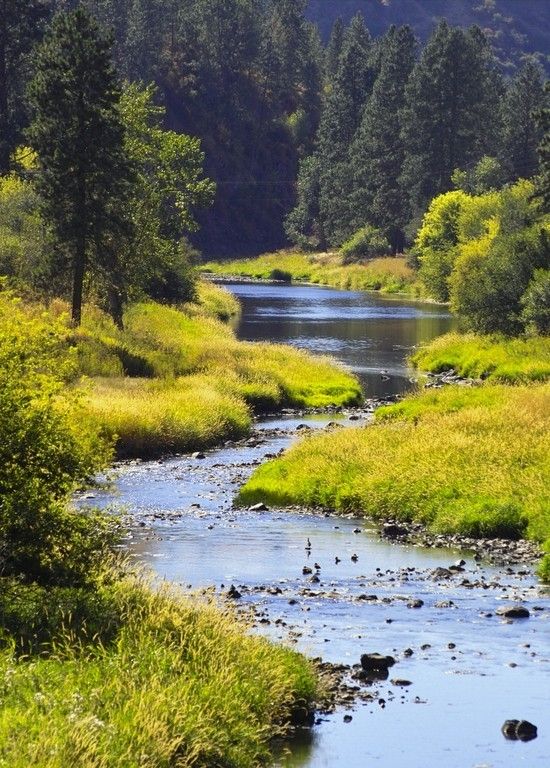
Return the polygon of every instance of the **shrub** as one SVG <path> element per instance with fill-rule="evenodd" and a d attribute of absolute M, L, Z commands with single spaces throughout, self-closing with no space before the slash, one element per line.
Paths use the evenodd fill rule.
<path fill-rule="evenodd" d="M 274 268 L 269 275 L 269 279 L 276 281 L 282 281 L 280 282 L 290 283 L 292 280 L 292 276 L 290 272 L 278 268 Z"/>
<path fill-rule="evenodd" d="M 383 256 L 391 253 L 391 248 L 387 239 L 380 230 L 370 225 L 367 225 L 360 229 L 346 242 L 341 247 L 340 251 L 342 258 L 344 264 L 363 259 L 369 259 Z"/>
<path fill-rule="evenodd" d="M 98 513 L 79 513 L 66 508 L 67 499 L 77 486 L 103 467 L 110 455 L 110 450 L 83 405 L 79 396 L 65 387 L 65 379 L 72 371 L 72 362 L 67 352 L 63 352 L 64 328 L 54 321 L 25 312 L 13 297 L 5 293 L 0 299 L 0 568 L 4 576 L 12 575 L 45 583 L 84 583 L 94 574 L 113 541 L 114 531 L 112 523 Z"/>
<path fill-rule="evenodd" d="M 520 301 L 522 308 L 521 318 L 527 329 L 536 333 L 543 335 L 550 335 L 550 270 L 546 269 L 540 269 L 535 271 L 533 276 L 527 288 Z"/>

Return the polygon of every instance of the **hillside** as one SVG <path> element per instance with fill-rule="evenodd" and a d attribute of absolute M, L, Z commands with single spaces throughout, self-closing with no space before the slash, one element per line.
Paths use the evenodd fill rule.
<path fill-rule="evenodd" d="M 436 21 L 441 18 L 446 18 L 450 24 L 466 27 L 476 23 L 487 31 L 499 53 L 499 57 L 504 66 L 512 69 L 524 52 L 539 52 L 547 67 L 550 61 L 550 4 L 544 0 L 309 0 L 307 16 L 318 24 L 324 39 L 328 38 L 333 23 L 339 16 L 346 22 L 358 11 L 362 12 L 372 36 L 380 36 L 392 24 L 409 24 L 423 41 L 427 39 Z"/>

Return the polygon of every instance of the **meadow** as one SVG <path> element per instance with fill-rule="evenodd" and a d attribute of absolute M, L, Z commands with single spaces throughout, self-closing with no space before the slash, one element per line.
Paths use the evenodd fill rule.
<path fill-rule="evenodd" d="M 416 274 L 403 257 L 388 257 L 376 258 L 357 264 L 342 265 L 341 257 L 334 253 L 314 254 L 283 251 L 264 255 L 252 259 L 232 261 L 227 263 L 219 262 L 210 262 L 202 266 L 202 271 L 211 275 L 248 277 L 255 279 L 292 281 L 326 285 L 341 289 L 362 291 L 373 290 L 391 294 L 398 293 L 417 297 L 426 296 Z"/>

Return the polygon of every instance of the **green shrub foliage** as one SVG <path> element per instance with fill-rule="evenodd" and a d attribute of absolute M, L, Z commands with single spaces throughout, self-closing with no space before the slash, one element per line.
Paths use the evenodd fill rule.
<path fill-rule="evenodd" d="M 366 225 L 360 229 L 348 240 L 343 244 L 340 250 L 344 264 L 364 259 L 380 257 L 391 253 L 391 246 L 384 234 L 377 228 L 370 225 Z"/>
<path fill-rule="evenodd" d="M 64 379 L 72 372 L 71 360 L 63 349 L 63 329 L 39 315 L 31 316 L 9 294 L 0 295 L 0 567 L 3 575 L 20 577 L 24 580 L 44 583 L 71 584 L 85 583 L 93 576 L 112 542 L 111 524 L 98 513 L 72 511 L 65 503 L 75 488 L 101 468 L 109 457 L 109 450 L 75 395 L 66 388 Z"/>

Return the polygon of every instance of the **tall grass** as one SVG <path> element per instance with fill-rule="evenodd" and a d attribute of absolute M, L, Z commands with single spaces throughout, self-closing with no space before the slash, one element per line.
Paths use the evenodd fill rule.
<path fill-rule="evenodd" d="M 375 518 L 391 517 L 420 521 L 435 531 L 483 537 L 503 536 L 514 538 L 525 536 L 541 541 L 550 540 L 550 384 L 513 387 L 489 386 L 471 390 L 455 387 L 436 392 L 426 391 L 400 404 L 382 410 L 373 426 L 308 438 L 290 450 L 286 455 L 259 468 L 240 492 L 239 501 L 244 504 L 260 501 L 281 505 L 293 504 L 316 505 Z"/>
<path fill-rule="evenodd" d="M 211 262 L 203 266 L 203 271 L 217 275 L 231 275 L 249 277 L 256 279 L 276 279 L 278 275 L 286 273 L 294 280 L 333 286 L 338 288 L 352 290 L 376 290 L 385 293 L 403 293 L 415 296 L 422 296 L 422 289 L 414 271 L 406 263 L 404 258 L 385 257 L 373 259 L 361 264 L 342 265 L 340 256 L 333 254 L 322 254 L 310 255 L 292 252 L 277 252 L 252 259 L 219 263 Z"/>
<path fill-rule="evenodd" d="M 357 380 L 328 358 L 314 357 L 302 351 L 285 346 L 238 341 L 230 327 L 200 311 L 191 313 L 149 302 L 131 306 L 125 314 L 125 331 L 118 330 L 104 313 L 92 308 L 86 312 L 84 326 L 72 335 L 77 351 L 79 369 L 93 380 L 88 386 L 90 407 L 108 435 L 116 438 L 118 456 L 149 456 L 208 447 L 225 440 L 241 437 L 250 429 L 252 411 L 263 412 L 286 406 L 313 407 L 359 403 L 363 396 Z M 206 289 L 209 300 L 219 291 Z"/>
<path fill-rule="evenodd" d="M 99 642 L 80 645 L 69 637 L 59 640 L 48 657 L 15 658 L 9 650 L 0 652 L 0 764 L 14 768 L 110 768 L 141 765 L 145 768 L 219 766 L 247 768 L 269 760 L 271 738 L 284 734 L 294 702 L 301 698 L 310 703 L 316 692 L 316 677 L 307 661 L 294 652 L 248 635 L 232 614 L 178 595 L 173 589 L 152 590 L 145 584 L 127 579 L 114 586 L 114 600 L 121 615 L 121 628 L 113 642 L 103 645 Z"/>
<path fill-rule="evenodd" d="M 436 373 L 452 369 L 463 377 L 481 378 L 496 382 L 509 383 L 518 383 L 530 381 L 544 381 L 550 378 L 550 337 L 507 338 L 499 336 L 485 336 L 471 333 L 467 334 L 449 333 L 432 341 L 426 346 L 419 349 L 412 357 L 413 364 L 419 369 Z"/>

